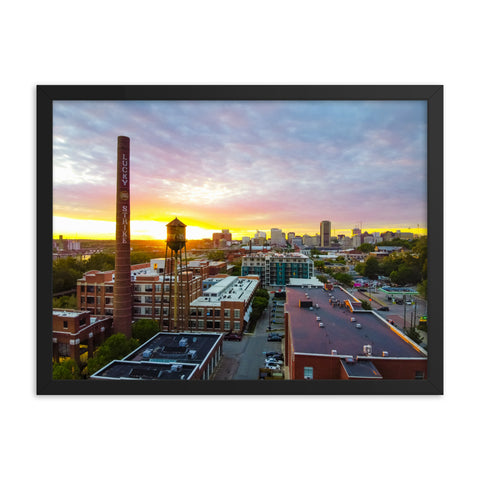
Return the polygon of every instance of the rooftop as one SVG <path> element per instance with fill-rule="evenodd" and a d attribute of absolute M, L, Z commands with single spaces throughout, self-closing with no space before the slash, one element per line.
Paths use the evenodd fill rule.
<path fill-rule="evenodd" d="M 115 360 L 105 367 L 90 377 L 94 379 L 125 379 L 148 380 L 186 380 L 190 379 L 194 371 L 198 368 L 197 365 L 173 364 L 175 363 L 163 364 L 156 364 L 148 362 L 136 362 Z"/>
<path fill-rule="evenodd" d="M 146 360 L 155 363 L 169 363 L 173 362 L 180 363 L 201 364 L 216 344 L 222 339 L 222 334 L 187 333 L 183 332 L 179 333 L 172 333 L 160 332 L 136 350 L 123 359 L 127 361 L 142 361 Z"/>
<path fill-rule="evenodd" d="M 259 279 L 251 277 L 243 277 L 229 276 L 220 280 L 203 292 L 203 296 L 197 298 L 189 305 L 194 306 L 220 306 L 222 301 L 239 301 L 248 300 L 248 299 L 259 283 Z"/>
<path fill-rule="evenodd" d="M 333 349 L 336 355 L 349 356 L 365 356 L 364 346 L 371 345 L 371 351 L 368 356 L 377 357 L 387 356 L 397 358 L 426 358 L 425 352 L 393 326 L 372 311 L 356 310 L 352 313 L 347 308 L 339 306 L 333 306 L 334 302 L 329 302 L 332 294 L 341 306 L 347 298 L 355 305 L 353 298 L 344 291 L 337 287 L 332 291 L 327 291 L 321 288 L 310 288 L 286 287 L 287 296 L 284 310 L 289 313 L 289 325 L 291 337 L 295 354 L 304 353 L 308 354 L 331 355 Z M 314 309 L 300 308 L 299 301 L 311 300 Z"/>
<path fill-rule="evenodd" d="M 222 340 L 222 334 L 208 333 L 189 333 L 185 332 L 173 333 L 160 332 L 122 360 L 115 360 L 94 374 L 91 378 L 102 379 L 147 379 L 151 380 L 166 379 L 188 380 L 197 369 L 201 367 L 211 351 L 215 349 Z"/>

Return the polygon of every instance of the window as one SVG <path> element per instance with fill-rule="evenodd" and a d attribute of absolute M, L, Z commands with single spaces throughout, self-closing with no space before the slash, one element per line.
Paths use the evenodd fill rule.
<path fill-rule="evenodd" d="M 207 320 L 207 329 L 212 329 L 213 327 L 213 321 L 209 320 Z"/>
<path fill-rule="evenodd" d="M 87 304 L 94 304 L 95 302 L 95 298 L 93 297 L 87 297 Z"/>
<path fill-rule="evenodd" d="M 234 309 L 234 318 L 240 318 L 240 309 Z"/>
<path fill-rule="evenodd" d="M 240 322 L 238 321 L 234 321 L 234 330 L 239 331 L 240 329 Z"/>
<path fill-rule="evenodd" d="M 215 325 L 215 329 L 220 329 L 220 321 L 216 320 L 214 323 Z"/>
<path fill-rule="evenodd" d="M 63 324 L 63 328 L 67 329 L 68 327 L 68 321 L 64 321 Z"/>
<path fill-rule="evenodd" d="M 313 367 L 304 367 L 304 379 L 311 380 L 313 379 Z"/>
<path fill-rule="evenodd" d="M 226 318 L 230 318 L 230 309 L 225 309 L 224 312 L 224 317 Z"/>
<path fill-rule="evenodd" d="M 198 328 L 200 329 L 204 329 L 204 320 L 200 319 L 199 321 L 198 319 Z"/>
<path fill-rule="evenodd" d="M 224 323 L 224 330 L 229 331 L 230 329 L 230 322 L 229 320 L 225 320 Z"/>
<path fill-rule="evenodd" d="M 105 288 L 105 292 L 108 293 L 113 293 L 114 289 L 113 286 L 106 286 Z"/>
<path fill-rule="evenodd" d="M 94 286 L 92 285 L 87 285 L 87 292 L 94 292 Z"/>
<path fill-rule="evenodd" d="M 152 289 L 152 285 L 148 284 L 149 285 L 145 285 L 145 291 L 148 292 L 152 292 L 153 288 Z"/>
<path fill-rule="evenodd" d="M 134 291 L 136 292 L 140 292 L 142 291 L 141 286 L 142 285 L 134 285 Z"/>
<path fill-rule="evenodd" d="M 152 313 L 152 308 L 150 307 L 145 307 L 145 314 L 147 315 L 151 315 Z"/>
<path fill-rule="evenodd" d="M 219 317 L 221 312 L 220 309 L 215 309 L 215 316 L 218 317 Z"/>

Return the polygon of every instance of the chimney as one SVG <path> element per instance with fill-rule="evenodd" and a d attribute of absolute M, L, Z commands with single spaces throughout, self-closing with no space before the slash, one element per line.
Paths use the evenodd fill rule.
<path fill-rule="evenodd" d="M 114 301 L 114 320 L 113 324 L 115 333 L 122 333 L 131 339 L 132 331 L 131 323 L 132 319 L 131 267 L 130 264 L 130 194 L 130 141 L 129 137 L 119 136 L 117 146 L 117 181 L 116 204 L 116 243 L 115 266 Z"/>

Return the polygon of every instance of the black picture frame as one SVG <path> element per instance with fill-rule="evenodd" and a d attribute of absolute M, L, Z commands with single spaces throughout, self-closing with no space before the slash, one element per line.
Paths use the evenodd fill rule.
<path fill-rule="evenodd" d="M 154 86 L 136 85 L 122 86 L 100 85 L 38 85 L 37 90 L 37 331 L 37 378 L 36 391 L 38 395 L 55 395 L 59 394 L 140 395 L 146 394 L 173 395 L 187 394 L 196 395 L 366 395 L 443 395 L 443 86 L 439 85 L 204 85 Z M 426 100 L 428 109 L 427 164 L 428 179 L 427 190 L 428 218 L 428 293 L 429 317 L 428 378 L 420 380 L 393 380 L 371 381 L 321 380 L 309 381 L 291 380 L 268 382 L 254 381 L 118 381 L 52 380 L 52 254 L 52 146 L 53 102 L 57 100 L 290 100 Z"/>

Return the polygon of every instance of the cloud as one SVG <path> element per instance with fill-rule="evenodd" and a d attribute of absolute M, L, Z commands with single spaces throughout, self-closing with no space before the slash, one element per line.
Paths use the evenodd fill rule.
<path fill-rule="evenodd" d="M 407 212 L 412 223 L 424 218 L 426 207 L 426 106 L 422 102 L 54 102 L 54 213 L 104 219 L 112 216 L 116 178 L 116 137 L 123 134 L 131 138 L 131 178 L 132 216 L 143 219 L 161 217 L 163 212 L 178 211 L 212 224 L 219 222 L 234 229 L 236 222 L 250 225 L 250 229 L 267 228 L 269 221 L 280 227 L 294 224 L 317 225 L 322 218 L 329 218 L 334 222 L 353 223 L 366 216 L 383 223 L 394 222 Z"/>

